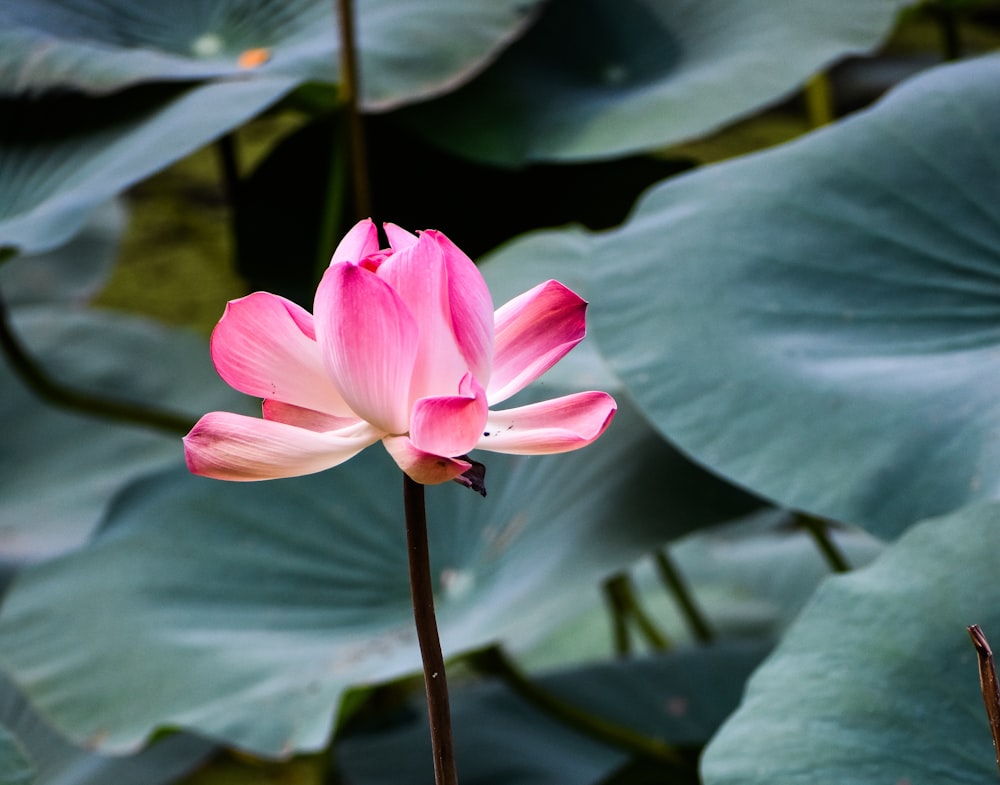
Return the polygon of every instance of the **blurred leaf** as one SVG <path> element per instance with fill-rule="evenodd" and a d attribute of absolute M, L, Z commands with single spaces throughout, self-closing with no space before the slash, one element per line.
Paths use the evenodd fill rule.
<path fill-rule="evenodd" d="M 39 253 L 62 245 L 82 227 L 94 209 L 131 185 L 193 151 L 263 110 L 293 87 L 290 81 L 273 79 L 210 85 L 183 90 L 175 87 L 155 86 L 139 88 L 98 100 L 66 95 L 39 101 L 0 99 L 0 248 L 17 248 L 24 253 Z"/>
<path fill-rule="evenodd" d="M 38 559 L 80 544 L 89 535 L 104 512 L 111 496 L 134 478 L 178 460 L 181 455 L 180 437 L 62 411 L 37 399 L 5 365 L 0 365 L 0 472 L 5 480 L 0 486 L 0 560 Z M 191 413 L 192 423 L 200 411 L 218 406 L 246 408 L 250 400 L 231 391 L 214 373 L 203 340 L 190 332 L 168 329 L 143 319 L 93 311 L 68 309 L 61 305 L 17 308 L 14 329 L 43 367 L 60 380 L 77 388 L 112 398 L 142 403 L 164 409 Z"/>
<path fill-rule="evenodd" d="M 82 551 L 22 572 L 6 599 L 0 621 L 2 661 L 47 717 L 74 738 L 113 752 L 132 749 L 158 726 L 188 727 L 261 755 L 279 756 L 324 745 L 341 695 L 349 686 L 394 678 L 420 668 L 412 627 L 398 470 L 377 446 L 329 473 L 283 481 L 243 484 L 197 479 L 182 469 L 134 484 L 117 501 L 100 536 Z M 431 551 L 439 588 L 438 615 L 444 649 L 451 655 L 502 640 L 526 646 L 577 605 L 587 587 L 647 549 L 692 529 L 745 511 L 747 499 L 726 497 L 723 486 L 686 464 L 625 407 L 596 447 L 567 455 L 544 457 L 488 456 L 488 500 L 453 485 L 429 489 Z"/>
<path fill-rule="evenodd" d="M 731 523 L 693 532 L 669 547 L 670 558 L 718 640 L 751 638 L 768 642 L 776 640 L 809 599 L 815 589 L 831 570 L 806 531 L 792 526 L 788 512 L 768 509 Z M 587 605 L 550 628 L 547 636 L 519 655 L 519 659 L 532 668 L 587 662 L 614 656 L 614 642 L 606 600 L 594 586 Z M 674 595 L 669 592 L 651 557 L 644 556 L 627 570 L 643 608 L 673 646 L 695 643 L 692 632 Z M 868 563 L 883 549 L 880 543 L 860 530 L 837 526 L 829 534 L 854 568 Z"/>
<path fill-rule="evenodd" d="M 913 521 L 1000 493 L 1000 405 L 991 390 L 1000 366 L 1000 306 L 996 303 L 1000 266 L 1000 156 L 992 140 L 1000 130 L 1000 105 L 995 99 L 1000 56 L 934 70 L 897 90 L 870 111 L 774 151 L 706 169 L 650 192 L 621 234 L 600 237 L 592 250 L 595 260 L 616 253 L 627 265 L 595 265 L 593 285 L 608 302 L 592 320 L 598 345 L 651 420 L 678 445 L 723 474 L 787 506 L 862 525 L 880 536 L 892 537 Z"/>
<path fill-rule="evenodd" d="M 0 95 L 66 88 L 102 95 L 144 82 L 219 80 L 222 89 L 238 89 L 243 79 L 288 80 L 296 86 L 312 81 L 334 82 L 338 77 L 338 41 L 332 0 L 176 0 L 168 7 L 129 0 L 13 0 L 0 6 Z M 357 36 L 365 104 L 370 108 L 387 109 L 399 103 L 448 90 L 477 72 L 529 24 L 539 0 L 424 0 L 417 4 L 378 0 L 356 2 Z M 266 50 L 259 65 L 240 65 L 241 54 L 260 49 Z"/>
<path fill-rule="evenodd" d="M 116 200 L 95 209 L 88 224 L 68 243 L 45 254 L 20 256 L 0 265 L 0 293 L 6 306 L 11 307 L 64 301 L 68 304 L 86 302 L 101 290 L 110 274 L 116 260 L 126 220 L 124 207 Z"/>
<path fill-rule="evenodd" d="M 784 506 L 859 525 L 885 539 L 917 520 L 1000 494 L 1000 400 L 993 394 L 1000 361 L 1000 307 L 997 299 L 1000 253 L 1000 156 L 992 140 L 1000 130 L 1000 104 L 995 99 L 1000 57 L 993 56 L 931 71 L 897 89 L 873 109 L 786 146 L 677 177 L 649 191 L 621 230 L 592 236 L 574 229 L 528 236 L 500 249 L 483 268 L 493 276 L 552 273 L 591 301 L 589 321 L 597 349 L 651 422 L 680 449 L 727 478 Z"/>
<path fill-rule="evenodd" d="M 976 656 L 964 626 L 979 622 L 988 636 L 1000 634 L 1000 606 L 997 602 L 996 552 L 1000 544 L 1000 505 L 983 503 L 913 527 L 868 568 L 826 581 L 780 645 L 749 682 L 744 702 L 708 747 L 702 763 L 706 785 L 838 782 L 850 785 L 911 782 L 996 783 L 996 761 L 979 687 Z"/>
<path fill-rule="evenodd" d="M 515 171 L 467 162 L 418 139 L 389 118 L 374 117 L 365 122 L 374 215 L 410 229 L 440 228 L 473 259 L 523 231 L 578 221 L 595 230 L 620 224 L 643 189 L 690 166 L 687 162 L 635 157 L 620 161 L 567 165 L 538 165 Z M 240 272 L 258 288 L 278 291 L 300 302 L 311 299 L 316 280 L 317 260 L 330 258 L 332 246 L 320 254 L 317 242 L 324 213 L 329 208 L 326 197 L 334 152 L 343 141 L 338 135 L 342 120 L 329 117 L 314 121 L 282 139 L 263 162 L 241 184 L 236 220 Z M 336 236 L 340 237 L 354 224 L 354 205 L 344 207 L 346 219 Z"/>
<path fill-rule="evenodd" d="M 34 767 L 15 737 L 6 726 L 0 724 L 0 785 L 34 785 L 37 781 Z"/>
<path fill-rule="evenodd" d="M 499 164 L 518 165 L 531 161 L 605 158 L 655 148 L 700 136 L 791 94 L 812 74 L 844 56 L 872 51 L 887 35 L 906 0 L 745 0 L 737 4 L 728 0 L 552 0 L 536 26 L 481 76 L 459 91 L 404 113 L 405 120 L 435 143 L 468 157 Z"/>
<path fill-rule="evenodd" d="M 15 734 L 26 753 L 36 765 L 37 773 L 32 780 L 6 780 L 0 773 L 0 783 L 15 782 L 33 782 L 40 785 L 159 785 L 172 782 L 204 761 L 214 748 L 209 742 L 185 734 L 171 734 L 134 756 L 124 757 L 107 757 L 71 745 L 43 722 L 6 678 L 0 678 L 0 721 Z M 12 771 L 0 753 L 0 772 Z"/>
<path fill-rule="evenodd" d="M 566 702 L 640 734 L 677 746 L 697 747 L 705 743 L 738 702 L 745 680 L 764 652 L 753 645 L 729 644 L 717 647 L 682 650 L 656 658 L 622 661 L 549 674 L 536 680 L 539 686 Z M 452 691 L 457 763 L 463 781 L 482 785 L 555 785 L 562 783 L 585 785 L 597 782 L 627 761 L 629 753 L 586 736 L 544 713 L 500 683 L 493 681 Z M 353 782 L 380 785 L 398 783 L 400 771 L 405 771 L 408 785 L 430 785 L 434 783 L 425 708 L 417 706 L 409 723 L 383 732 L 346 737 L 335 749 L 343 773 Z M 664 764 L 659 764 L 660 777 L 671 770 Z"/>

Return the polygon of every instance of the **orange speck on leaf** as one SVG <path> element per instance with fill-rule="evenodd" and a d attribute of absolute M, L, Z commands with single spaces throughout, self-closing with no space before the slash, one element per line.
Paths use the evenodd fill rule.
<path fill-rule="evenodd" d="M 267 62 L 270 58 L 270 51 L 266 48 L 253 48 L 244 51 L 240 54 L 237 62 L 240 68 L 248 69 L 258 67 Z"/>

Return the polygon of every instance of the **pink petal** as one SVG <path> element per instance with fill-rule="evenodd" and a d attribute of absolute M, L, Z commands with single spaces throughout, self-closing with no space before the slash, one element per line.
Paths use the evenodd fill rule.
<path fill-rule="evenodd" d="M 317 339 L 327 371 L 352 410 L 384 433 L 403 434 L 409 430 L 409 390 L 418 346 L 418 326 L 406 305 L 391 287 L 374 273 L 353 264 L 341 263 L 328 268 L 317 290 L 315 308 Z"/>
<path fill-rule="evenodd" d="M 451 305 L 453 328 L 458 344 L 471 372 L 481 384 L 486 385 L 490 377 L 494 350 L 494 337 L 493 306 L 491 295 L 483 277 L 472 260 L 443 234 L 436 231 L 425 232 L 434 238 L 443 252 L 448 271 L 448 294 Z"/>
<path fill-rule="evenodd" d="M 586 333 L 585 322 L 586 301 L 557 281 L 550 280 L 511 300 L 495 312 L 495 343 L 493 371 L 487 393 L 491 405 L 503 401 L 521 390 L 549 369 L 582 340 Z"/>
<path fill-rule="evenodd" d="M 488 380 L 492 349 L 492 317 L 488 291 L 480 274 L 471 261 L 448 243 L 443 246 L 435 232 L 423 232 L 416 242 L 395 253 L 378 269 L 378 275 L 395 289 L 413 314 L 420 329 L 420 341 L 410 394 L 412 401 L 425 396 L 451 395 L 466 371 L 471 371 L 482 385 Z M 475 319 L 468 314 L 483 311 Z M 481 307 L 484 292 L 486 308 Z"/>
<path fill-rule="evenodd" d="M 475 447 L 479 449 L 514 454 L 542 454 L 566 452 L 584 447 L 598 438 L 611 422 L 617 407 L 612 397 L 603 392 L 584 392 L 504 411 L 490 412 L 483 436 Z"/>
<path fill-rule="evenodd" d="M 330 265 L 342 262 L 350 262 L 359 263 L 369 255 L 379 251 L 379 241 L 377 227 L 370 219 L 364 219 L 356 224 L 344 237 L 338 245 L 333 254 Z"/>
<path fill-rule="evenodd" d="M 185 458 L 191 472 L 211 478 L 234 481 L 249 481 L 290 477 L 313 473 L 335 466 L 349 459 L 383 435 L 366 423 L 358 423 L 338 432 L 320 433 L 281 423 L 225 412 L 214 412 L 204 415 L 184 439 Z"/>
<path fill-rule="evenodd" d="M 378 275 L 396 291 L 414 317 L 419 329 L 419 339 L 412 378 L 408 394 L 411 402 L 421 397 L 453 394 L 459 382 L 469 369 L 456 342 L 447 295 L 447 269 L 436 243 L 424 234 L 416 242 L 392 255 L 378 270 Z"/>
<path fill-rule="evenodd" d="M 384 223 L 383 227 L 390 245 L 395 252 L 414 244 L 418 241 L 418 236 L 392 223 Z"/>
<path fill-rule="evenodd" d="M 343 429 L 362 421 L 356 417 L 339 417 L 269 399 L 265 399 L 262 405 L 264 419 L 283 423 L 319 432 L 329 432 Z"/>
<path fill-rule="evenodd" d="M 237 390 L 256 397 L 267 398 L 339 416 L 354 416 L 325 369 L 319 348 L 314 338 L 313 316 L 291 301 L 268 293 L 259 292 L 229 303 L 222 318 L 214 330 L 211 341 L 211 353 L 216 368 L 223 379 Z"/>
<path fill-rule="evenodd" d="M 420 450 L 437 455 L 452 456 L 463 455 L 473 448 L 482 436 L 488 412 L 485 390 L 467 373 L 461 383 L 458 395 L 421 398 L 415 402 L 410 423 L 410 437 L 414 445 Z"/>
<path fill-rule="evenodd" d="M 429 485 L 442 483 L 457 478 L 471 468 L 472 464 L 467 461 L 430 454 L 416 448 L 407 436 L 390 436 L 383 439 L 384 446 L 400 468 L 416 482 Z"/>

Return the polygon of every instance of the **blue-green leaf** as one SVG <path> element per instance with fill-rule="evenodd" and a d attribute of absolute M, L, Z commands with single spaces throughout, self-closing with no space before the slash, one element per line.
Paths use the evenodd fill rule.
<path fill-rule="evenodd" d="M 994 503 L 970 506 L 946 518 L 930 520 L 912 528 L 866 569 L 827 580 L 777 649 L 750 680 L 744 702 L 711 743 L 702 762 L 706 785 L 760 785 L 832 782 L 854 785 L 882 783 L 956 782 L 983 785 L 996 782 L 997 764 L 979 685 L 976 654 L 964 627 L 977 622 L 994 644 L 1000 635 L 1000 605 L 997 601 L 996 553 L 1000 545 L 1000 506 Z"/>
<path fill-rule="evenodd" d="M 134 484 L 119 498 L 98 538 L 83 550 L 26 570 L 17 578 L 0 615 L 0 658 L 44 714 L 72 737 L 114 751 L 133 749 L 158 726 L 188 727 L 259 754 L 277 756 L 323 746 L 343 691 L 352 685 L 390 679 L 420 668 L 412 627 L 399 473 L 378 445 L 329 473 L 290 480 L 243 484 L 193 478 L 182 469 Z M 453 484 L 429 489 L 430 540 L 443 646 L 449 656 L 498 641 L 525 647 L 588 596 L 585 589 L 647 549 L 698 526 L 745 511 L 747 501 L 727 499 L 724 485 L 689 467 L 625 407 L 608 432 L 591 448 L 567 455 L 539 457 L 487 455 L 489 496 L 486 500 Z"/>
<path fill-rule="evenodd" d="M 887 35 L 906 0 L 741 0 L 703 0 L 694 4 L 680 0 L 555 0 L 546 7 L 538 24 L 479 78 L 453 94 L 406 112 L 406 120 L 435 143 L 469 157 L 510 166 L 532 161 L 606 158 L 695 138 L 784 97 L 799 88 L 813 73 L 843 56 L 870 51 Z"/>

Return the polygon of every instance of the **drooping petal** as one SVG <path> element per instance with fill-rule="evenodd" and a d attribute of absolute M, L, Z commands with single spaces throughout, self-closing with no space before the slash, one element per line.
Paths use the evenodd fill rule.
<path fill-rule="evenodd" d="M 418 236 L 392 223 L 384 223 L 383 226 L 386 236 L 393 251 L 398 251 L 415 244 L 418 240 Z"/>
<path fill-rule="evenodd" d="M 314 306 L 317 340 L 326 369 L 344 398 L 356 414 L 385 433 L 402 434 L 409 430 L 409 391 L 418 345 L 418 325 L 404 302 L 391 287 L 374 273 L 350 263 L 339 263 L 328 268 L 318 288 Z"/>
<path fill-rule="evenodd" d="M 492 377 L 486 393 L 491 405 L 507 399 L 527 386 L 550 368 L 583 339 L 586 333 L 585 320 L 586 302 L 572 291 L 557 281 L 550 280 L 514 298 L 497 310 L 495 316 L 495 342 Z"/>
<path fill-rule="evenodd" d="M 617 408 L 615 401 L 608 393 L 592 391 L 574 394 L 504 411 L 490 412 L 483 436 L 476 445 L 477 449 L 514 454 L 544 454 L 566 452 L 584 447 L 598 438 L 610 423 Z"/>
<path fill-rule="evenodd" d="M 345 262 L 359 263 L 368 256 L 379 251 L 379 240 L 377 228 L 371 219 L 364 219 L 356 224 L 343 238 L 333 253 L 330 265 Z"/>
<path fill-rule="evenodd" d="M 451 308 L 448 299 L 447 267 L 435 241 L 424 232 L 416 242 L 393 254 L 378 270 L 378 275 L 396 291 L 414 317 L 419 329 L 419 340 L 409 394 L 411 402 L 422 397 L 453 394 L 459 382 L 469 369 L 457 342 L 452 323 Z"/>
<path fill-rule="evenodd" d="M 229 303 L 211 337 L 211 357 L 220 376 L 235 389 L 252 396 L 272 399 L 342 417 L 353 416 L 352 412 L 326 371 L 315 337 L 313 317 L 306 310 L 284 298 L 264 292 L 258 292 Z"/>
<path fill-rule="evenodd" d="M 335 466 L 349 459 L 384 435 L 364 421 L 337 432 L 320 433 L 286 424 L 225 412 L 213 412 L 203 416 L 184 440 L 185 456 L 189 470 L 193 473 L 217 479 L 235 481 L 250 481 L 290 477 L 313 473 Z"/>
<path fill-rule="evenodd" d="M 416 448 L 407 436 L 389 436 L 382 439 L 386 449 L 401 469 L 416 482 L 427 485 L 442 483 L 459 477 L 471 468 L 472 464 L 464 460 L 444 457 L 428 453 Z"/>
<path fill-rule="evenodd" d="M 421 398 L 415 402 L 410 420 L 410 440 L 420 450 L 438 455 L 455 456 L 465 454 L 474 447 L 482 436 L 486 422 L 488 410 L 485 392 L 469 373 L 462 379 L 458 395 Z"/>
<path fill-rule="evenodd" d="M 280 422 L 302 428 L 319 432 L 326 432 L 340 430 L 364 421 L 355 416 L 349 417 L 339 417 L 265 398 L 262 405 L 262 411 L 264 419 Z"/>

